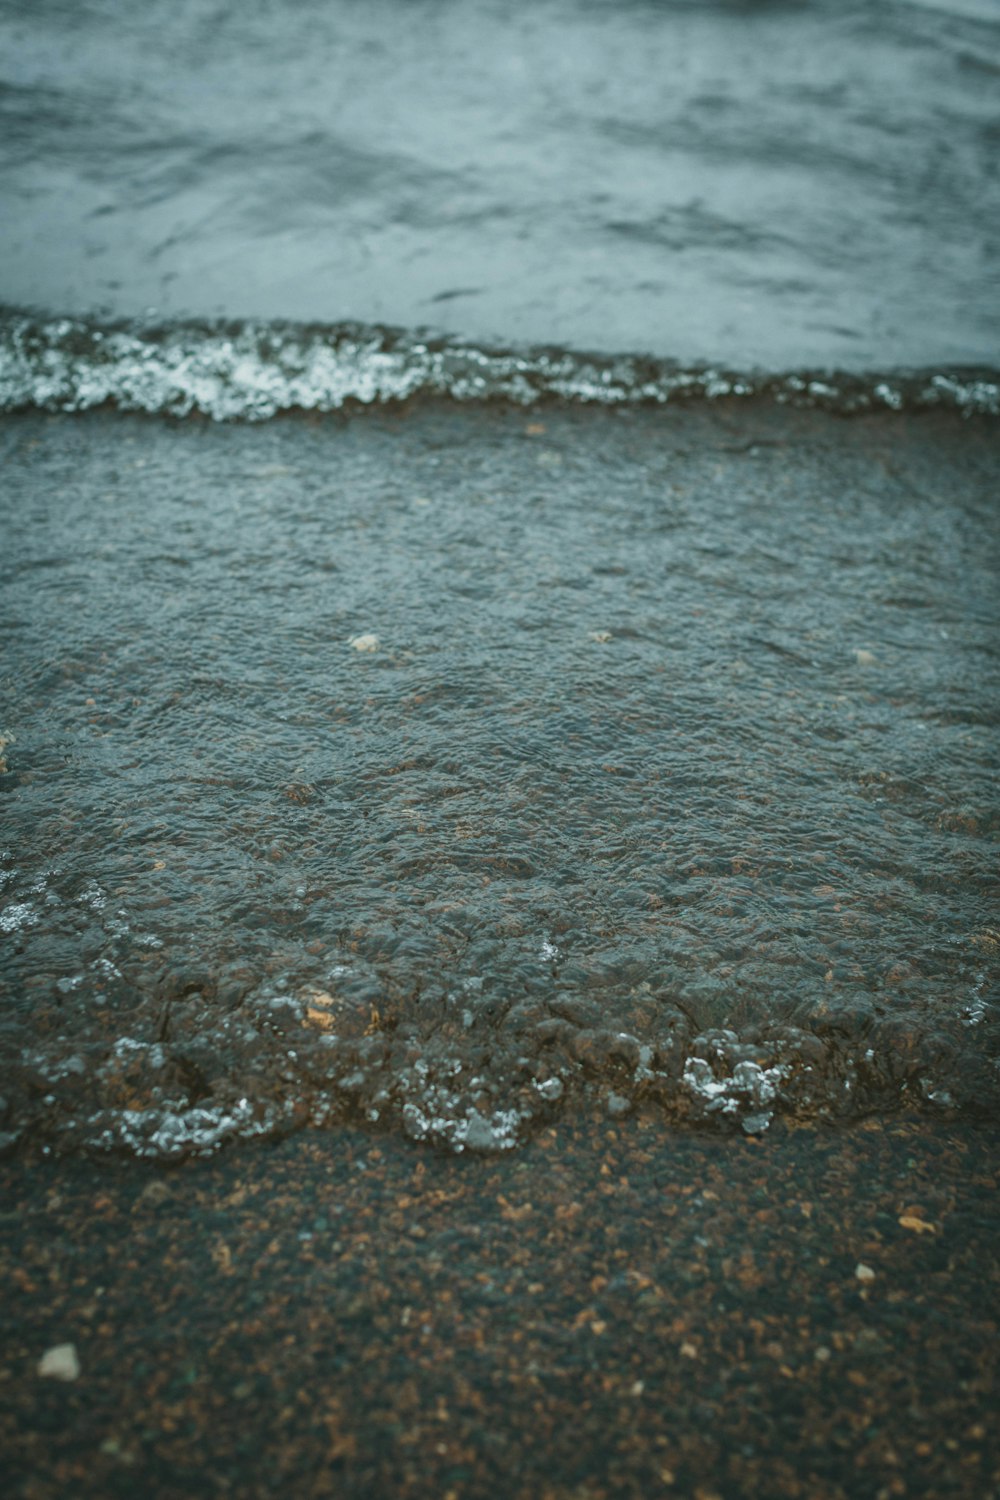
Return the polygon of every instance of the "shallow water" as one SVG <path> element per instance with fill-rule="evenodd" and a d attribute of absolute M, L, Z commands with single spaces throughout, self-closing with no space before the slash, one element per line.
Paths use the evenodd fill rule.
<path fill-rule="evenodd" d="M 762 1132 L 774 1113 L 842 1118 L 873 1108 L 995 1110 L 998 1100 L 996 492 L 1000 463 L 995 421 L 941 415 L 840 418 L 749 402 L 647 410 L 467 408 L 444 402 L 401 414 L 227 425 L 102 414 L 5 418 L 4 730 L 1 1081 L 8 1135 L 166 1156 L 346 1115 L 460 1149 L 504 1149 L 583 1090 L 614 1115 L 636 1107 Z"/>
<path fill-rule="evenodd" d="M 783 371 L 804 366 L 858 370 L 1000 364 L 1000 175 L 1000 13 L 992 0 L 941 3 L 749 0 L 636 0 L 614 5 L 558 0 L 516 6 L 496 0 L 299 0 L 291 6 L 260 0 L 150 0 L 136 7 L 109 0 L 0 3 L 0 162 L 2 301 L 44 313 L 208 318 L 220 316 L 440 329 L 482 345 L 553 345 Z"/>

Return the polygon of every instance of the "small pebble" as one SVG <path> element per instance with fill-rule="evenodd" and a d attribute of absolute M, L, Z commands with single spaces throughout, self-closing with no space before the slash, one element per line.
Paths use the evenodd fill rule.
<path fill-rule="evenodd" d="M 856 1279 L 864 1283 L 869 1283 L 875 1280 L 875 1272 L 872 1268 L 862 1263 L 858 1263 L 855 1269 L 855 1275 Z"/>
<path fill-rule="evenodd" d="M 153 1180 L 145 1186 L 139 1196 L 140 1200 L 155 1205 L 162 1204 L 171 1197 L 170 1188 L 161 1180 Z"/>
<path fill-rule="evenodd" d="M 50 1348 L 42 1357 L 37 1366 L 39 1376 L 53 1378 L 68 1382 L 76 1380 L 80 1374 L 80 1365 L 75 1346 L 70 1342 Z"/>

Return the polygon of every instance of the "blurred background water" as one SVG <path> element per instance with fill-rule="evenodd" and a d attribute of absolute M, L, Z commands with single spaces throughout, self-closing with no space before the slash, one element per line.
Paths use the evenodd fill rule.
<path fill-rule="evenodd" d="M 825 364 L 844 369 L 997 365 L 1000 346 L 1000 7 L 988 0 L 626 0 L 539 0 L 531 5 L 502 0 L 240 0 L 151 0 L 135 7 L 116 0 L 7 0 L 0 8 L 0 164 L 2 301 L 39 312 L 118 316 L 278 318 L 436 328 L 485 344 L 543 344 L 780 370 Z"/>

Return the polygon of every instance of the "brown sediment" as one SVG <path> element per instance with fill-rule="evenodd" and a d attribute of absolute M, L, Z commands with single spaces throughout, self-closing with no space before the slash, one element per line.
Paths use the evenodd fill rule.
<path fill-rule="evenodd" d="M 15 1159 L 1 1167 L 0 1272 L 6 1291 L 0 1389 L 0 1446 L 11 1496 L 257 1495 L 587 1497 L 657 1495 L 716 1497 L 992 1496 L 1000 1483 L 995 1407 L 1000 1320 L 996 1137 L 982 1128 L 900 1119 L 826 1131 L 775 1127 L 764 1141 L 666 1132 L 659 1120 L 573 1113 L 517 1153 L 492 1158 L 450 1157 L 343 1127 L 168 1168 L 132 1163 Z M 65 1343 L 76 1349 L 77 1379 L 40 1375 L 42 1357 Z M 49 1364 L 73 1371 L 65 1352 Z"/>

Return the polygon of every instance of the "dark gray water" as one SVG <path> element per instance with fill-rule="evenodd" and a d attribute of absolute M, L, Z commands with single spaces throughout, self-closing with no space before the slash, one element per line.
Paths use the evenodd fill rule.
<path fill-rule="evenodd" d="M 1000 674 L 995 573 L 1000 456 L 992 420 L 893 416 L 849 422 L 761 405 L 620 413 L 567 408 L 544 416 L 446 403 L 409 415 L 219 426 L 108 415 L 8 418 L 5 434 L 4 726 L 7 731 L 0 1085 L 14 1130 L 162 1155 L 348 1114 L 456 1147 L 503 1148 L 582 1090 L 596 1090 L 611 1114 L 648 1106 L 675 1120 L 726 1120 L 760 1132 L 775 1112 L 841 1118 L 872 1108 L 995 1109 L 998 1097 L 997 751 Z"/>
<path fill-rule="evenodd" d="M 0 252 L 3 302 L 47 314 L 251 318 L 438 328 L 480 345 L 556 345 L 780 372 L 800 367 L 878 370 L 1000 364 L 1000 10 L 993 0 L 810 0 L 660 0 L 541 0 L 529 5 L 500 0 L 248 0 L 40 1 L 0 5 Z"/>
<path fill-rule="evenodd" d="M 774 1113 L 844 1119 L 870 1108 L 997 1109 L 998 654 L 996 565 L 1000 359 L 1000 11 L 994 3 L 421 3 L 48 3 L 0 6 L 0 437 L 4 463 L 0 686 L 0 1123 L 5 1137 L 169 1156 L 347 1115 L 458 1149 L 503 1149 L 582 1092 L 608 1109 L 765 1130 Z"/>

